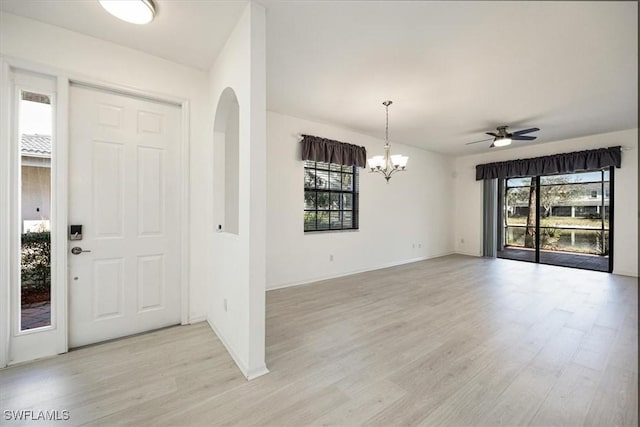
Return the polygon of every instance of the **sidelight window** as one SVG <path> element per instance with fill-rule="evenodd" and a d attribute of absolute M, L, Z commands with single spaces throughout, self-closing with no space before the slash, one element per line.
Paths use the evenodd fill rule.
<path fill-rule="evenodd" d="M 18 119 L 18 136 L 20 171 L 19 179 L 20 233 L 20 331 L 34 329 L 51 325 L 51 185 L 52 127 L 53 116 L 51 95 L 27 90 L 19 90 Z"/>

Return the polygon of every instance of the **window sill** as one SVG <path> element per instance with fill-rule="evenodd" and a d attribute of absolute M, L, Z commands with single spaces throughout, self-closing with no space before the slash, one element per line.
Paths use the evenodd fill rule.
<path fill-rule="evenodd" d="M 314 230 L 304 231 L 305 236 L 306 235 L 318 235 L 327 234 L 340 233 L 359 232 L 359 229 L 344 229 L 342 230 Z"/>

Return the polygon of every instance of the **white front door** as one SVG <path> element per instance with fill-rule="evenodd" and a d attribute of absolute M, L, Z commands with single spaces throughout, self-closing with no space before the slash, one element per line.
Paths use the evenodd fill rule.
<path fill-rule="evenodd" d="M 72 85 L 70 93 L 69 200 L 69 225 L 82 225 L 82 240 L 69 240 L 69 249 L 80 248 L 85 252 L 69 255 L 69 347 L 76 347 L 180 323 L 181 315 L 180 271 L 181 265 L 180 240 L 180 158 L 181 112 L 180 107 L 81 86 Z"/>

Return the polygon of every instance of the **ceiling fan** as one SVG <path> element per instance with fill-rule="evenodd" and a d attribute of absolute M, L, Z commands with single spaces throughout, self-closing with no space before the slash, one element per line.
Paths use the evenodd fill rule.
<path fill-rule="evenodd" d="M 507 132 L 507 126 L 497 126 L 497 133 L 493 132 L 486 132 L 486 134 L 494 137 L 486 139 L 467 143 L 464 145 L 469 145 L 486 141 L 493 139 L 493 142 L 490 146 L 490 148 L 499 147 L 510 145 L 513 140 L 531 141 L 537 138 L 534 136 L 528 136 L 524 135 L 541 130 L 537 127 L 516 131 L 512 133 Z"/>

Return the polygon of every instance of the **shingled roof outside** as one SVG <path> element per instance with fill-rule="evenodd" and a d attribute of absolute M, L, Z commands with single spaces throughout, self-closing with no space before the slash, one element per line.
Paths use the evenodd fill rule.
<path fill-rule="evenodd" d="M 33 157 L 42 157 L 47 158 L 51 157 L 51 135 L 41 135 L 37 134 L 33 135 L 23 134 L 21 137 L 21 155 Z"/>

